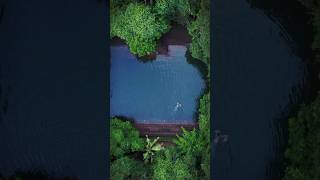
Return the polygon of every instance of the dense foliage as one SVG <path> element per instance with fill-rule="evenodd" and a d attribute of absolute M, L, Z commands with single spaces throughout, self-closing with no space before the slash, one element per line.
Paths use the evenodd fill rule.
<path fill-rule="evenodd" d="M 111 121 L 110 132 L 111 130 L 110 137 L 110 144 L 111 166 L 110 164 L 111 175 L 110 179 L 115 180 L 119 180 L 124 179 L 130 177 L 138 177 L 142 176 L 146 173 L 145 168 L 143 162 L 139 161 L 140 160 L 135 159 L 134 154 L 135 153 L 143 150 L 144 146 L 144 140 L 139 137 L 139 133 L 132 125 L 129 121 L 121 120 L 117 118 L 112 118 Z"/>
<path fill-rule="evenodd" d="M 199 1 L 195 0 L 157 0 L 154 7 L 154 12 L 155 10 L 156 14 L 165 18 L 170 21 L 174 21 L 180 24 L 184 25 L 188 24 L 191 18 L 196 15 L 197 9 L 198 11 Z"/>
<path fill-rule="evenodd" d="M 177 150 L 177 149 L 173 147 L 169 147 L 157 155 L 153 168 L 153 170 L 152 179 L 157 180 L 165 180 L 163 179 L 170 180 L 176 180 L 193 179 L 194 176 L 191 174 L 190 167 L 186 162 L 185 157 L 181 156 Z"/>
<path fill-rule="evenodd" d="M 205 62 L 208 66 L 209 68 L 210 52 L 210 8 L 209 1 L 205 0 L 204 0 L 200 3 L 201 7 L 200 9 L 197 13 L 196 20 L 192 21 L 188 27 L 189 34 L 192 36 L 192 42 L 190 46 L 190 51 L 193 58 L 199 59 Z"/>
<path fill-rule="evenodd" d="M 115 36 L 119 37 L 127 42 L 131 52 L 139 56 L 143 56 L 148 55 L 152 53 L 156 50 L 156 41 L 160 38 L 163 33 L 169 30 L 169 22 L 162 17 L 158 17 L 153 13 L 152 8 L 143 4 L 137 3 L 130 3 L 125 7 L 115 7 L 111 11 L 111 28 L 110 32 L 111 34 L 111 38 Z"/>
<path fill-rule="evenodd" d="M 183 130 L 182 135 L 178 136 L 175 141 L 176 145 L 174 148 L 169 148 L 162 152 L 158 154 L 155 161 L 153 169 L 153 179 L 210 179 L 210 93 L 206 93 L 208 94 L 204 94 L 200 100 L 199 111 L 199 129 L 195 129 L 191 131 Z"/>
<path fill-rule="evenodd" d="M 289 124 L 288 128 L 289 132 L 288 147 L 286 151 L 285 156 L 288 161 L 284 179 L 287 180 L 316 180 L 320 179 L 320 95 L 311 104 L 302 106 L 296 117 L 289 119 Z M 320 7 L 315 0 L 299 0 L 313 11 L 313 16 L 312 23 L 313 21 L 314 37 L 312 47 L 314 51 L 315 55 L 314 62 L 319 63 L 320 55 Z"/>
<path fill-rule="evenodd" d="M 111 125 L 110 130 L 111 128 L 110 147 L 110 153 L 112 157 L 122 157 L 124 154 L 143 150 L 144 144 L 144 143 L 143 139 L 139 137 L 139 133 L 132 125 L 129 121 L 123 121 L 117 118 L 113 118 L 111 121 Z"/>
<path fill-rule="evenodd" d="M 157 154 L 157 152 L 162 150 L 163 148 L 163 147 L 159 142 L 158 144 L 159 138 L 158 136 L 156 139 L 152 140 L 149 139 L 147 135 L 146 137 L 146 141 L 145 152 L 143 154 L 143 158 L 146 163 L 152 163 L 155 155 L 156 152 Z"/>
<path fill-rule="evenodd" d="M 286 156 L 289 160 L 289 164 L 286 171 L 286 180 L 300 180 L 304 179 L 309 180 L 316 180 L 320 179 L 320 97 L 318 97 L 313 103 L 307 106 L 303 106 L 296 117 L 289 119 L 289 146 L 286 152 Z"/>
<path fill-rule="evenodd" d="M 111 174 L 110 179 L 113 180 L 120 180 L 125 179 L 129 177 L 141 177 L 145 175 L 145 168 L 144 164 L 140 161 L 129 157 L 127 156 L 125 156 L 118 159 L 117 159 L 111 163 L 110 168 Z"/>
<path fill-rule="evenodd" d="M 110 3 L 111 8 L 110 19 L 111 27 L 110 34 L 111 38 L 116 36 L 126 41 L 132 53 L 141 56 L 148 55 L 155 52 L 157 40 L 166 32 L 170 29 L 170 22 L 174 21 L 180 24 L 187 26 L 189 33 L 192 37 L 192 41 L 190 48 L 191 53 L 194 58 L 202 60 L 207 64 L 209 64 L 210 52 L 209 48 L 210 36 L 209 28 L 210 24 L 210 19 L 209 0 L 204 0 L 200 1 L 196 0 L 158 0 L 154 3 L 146 4 L 141 3 L 137 0 L 119 0 L 121 1 L 112 0 Z"/>

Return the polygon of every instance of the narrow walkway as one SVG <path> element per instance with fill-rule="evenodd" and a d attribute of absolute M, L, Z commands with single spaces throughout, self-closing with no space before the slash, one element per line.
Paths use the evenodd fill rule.
<path fill-rule="evenodd" d="M 142 136 L 146 135 L 153 136 L 176 136 L 176 135 L 181 133 L 182 132 L 181 127 L 185 128 L 187 130 L 191 130 L 195 128 L 198 128 L 198 124 L 197 123 L 191 124 L 142 124 L 136 123 L 135 122 L 134 127 L 137 128 Z"/>

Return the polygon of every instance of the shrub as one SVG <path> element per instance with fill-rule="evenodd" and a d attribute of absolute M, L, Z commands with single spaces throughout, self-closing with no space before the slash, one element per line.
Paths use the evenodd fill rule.
<path fill-rule="evenodd" d="M 152 169 L 153 169 L 152 179 L 157 180 L 164 180 L 162 179 L 171 180 L 178 180 L 193 179 L 189 168 L 184 159 L 180 156 L 179 155 L 175 148 L 168 148 L 158 154 L 156 158 Z"/>
<path fill-rule="evenodd" d="M 110 138 L 110 150 L 111 156 L 116 157 L 120 157 L 127 153 L 138 151 L 141 151 L 144 147 L 144 143 L 143 139 L 139 137 L 139 132 L 133 127 L 131 123 L 127 121 L 123 121 L 117 118 L 112 118 L 111 121 L 111 125 L 110 129 L 111 133 Z"/>
<path fill-rule="evenodd" d="M 307 106 L 303 106 L 296 117 L 289 119 L 289 138 L 288 142 L 289 146 L 285 154 L 285 156 L 288 160 L 289 163 L 286 170 L 286 174 L 285 179 L 290 180 L 296 180 L 305 179 L 311 180 L 320 179 L 320 120 L 320 97 L 318 97 L 313 103 Z"/>
<path fill-rule="evenodd" d="M 141 57 L 155 52 L 156 48 L 156 41 L 160 38 L 162 34 L 169 30 L 169 22 L 162 17 L 157 17 L 152 11 L 151 7 L 142 4 L 136 3 L 131 3 L 124 9 L 117 9 L 111 12 L 113 14 L 110 19 L 111 23 L 111 38 L 117 36 L 126 41 L 132 53 L 137 55 Z"/>
<path fill-rule="evenodd" d="M 193 57 L 197 59 L 201 60 L 206 63 L 209 68 L 210 52 L 210 16 L 209 3 L 203 0 L 200 11 L 197 14 L 196 20 L 192 21 L 188 26 L 188 29 L 189 33 L 192 37 L 192 42 L 189 48 L 192 56 Z"/>

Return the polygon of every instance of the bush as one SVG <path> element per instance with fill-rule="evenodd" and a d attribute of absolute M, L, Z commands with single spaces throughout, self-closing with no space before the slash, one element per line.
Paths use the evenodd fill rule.
<path fill-rule="evenodd" d="M 111 38 L 117 36 L 126 41 L 132 53 L 137 55 L 141 57 L 155 52 L 156 48 L 156 42 L 161 36 L 161 35 L 169 30 L 169 22 L 162 17 L 158 17 L 152 12 L 151 7 L 142 4 L 136 3 L 131 3 L 124 9 L 116 9 L 111 12 L 112 14 L 110 21 L 111 21 Z"/>
<path fill-rule="evenodd" d="M 288 159 L 288 166 L 287 166 L 285 179 L 290 180 L 299 180 L 303 179 L 310 180 L 315 180 L 320 179 L 320 120 L 320 97 L 318 97 L 313 103 L 307 106 L 303 106 L 298 113 L 297 117 L 289 119 L 289 138 L 288 142 L 289 146 L 284 156 Z"/>
<path fill-rule="evenodd" d="M 195 58 L 201 60 L 208 65 L 208 69 L 210 64 L 209 62 L 210 58 L 210 16 L 209 3 L 205 1 L 204 0 L 201 4 L 201 8 L 199 12 L 197 14 L 196 20 L 192 21 L 188 26 L 188 29 L 189 33 L 192 37 L 192 42 L 189 49 L 193 58 Z"/>
<path fill-rule="evenodd" d="M 144 164 L 140 161 L 135 160 L 126 156 L 118 159 L 113 162 L 112 163 L 110 168 L 111 172 L 111 177 L 109 177 L 113 180 L 121 180 L 126 179 L 130 177 L 141 177 L 146 173 L 145 169 Z"/>
<path fill-rule="evenodd" d="M 289 124 L 288 129 L 289 133 L 288 142 L 288 147 L 286 151 L 285 156 L 288 161 L 284 179 L 289 180 L 316 180 L 320 179 L 320 111 L 320 96 L 318 96 L 312 104 L 308 105 L 303 105 L 299 111 L 297 116 L 289 119 Z M 320 48 L 320 9 L 319 4 L 317 4 L 315 0 L 299 0 L 302 2 L 308 7 L 312 9 L 313 15 L 313 19 L 312 19 L 314 31 L 314 37 L 312 47 L 316 56 L 314 62 L 319 63 L 320 55 L 319 56 Z"/>
<path fill-rule="evenodd" d="M 176 21 L 177 23 L 185 25 L 189 23 L 190 19 L 190 16 L 195 16 L 198 9 L 199 3 L 199 1 L 195 0 L 157 0 L 155 4 L 154 9 L 155 13 L 159 16 L 163 17 L 169 20 L 170 21 Z"/>
<path fill-rule="evenodd" d="M 124 156 L 124 154 L 133 152 L 137 151 L 141 151 L 144 147 L 144 141 L 143 139 L 139 137 L 139 132 L 133 127 L 131 123 L 127 121 L 123 121 L 117 118 L 112 118 L 111 121 L 111 125 L 110 129 L 111 133 L 110 138 L 110 152 L 111 156 L 116 157 L 116 158 Z"/>
<path fill-rule="evenodd" d="M 178 180 L 193 179 L 189 168 L 184 159 L 181 157 L 179 155 L 175 148 L 168 148 L 163 151 L 156 156 L 155 162 L 152 169 L 153 169 L 152 179 L 157 180 L 165 180 L 163 179 L 170 180 Z"/>
<path fill-rule="evenodd" d="M 138 151 L 142 151 L 144 148 L 144 140 L 139 137 L 139 133 L 132 125 L 129 121 L 125 121 L 117 118 L 112 118 L 111 121 L 110 132 L 111 130 L 110 141 L 110 145 L 111 165 L 111 179 L 119 180 L 128 178 L 129 177 L 139 177 L 143 176 L 146 172 L 145 173 L 145 168 L 143 162 L 137 159 L 134 159 L 133 154 Z"/>
<path fill-rule="evenodd" d="M 205 94 L 200 98 L 199 105 L 199 111 L 198 109 L 199 115 L 199 120 L 198 118 L 199 123 L 199 127 L 200 131 L 205 138 L 207 138 L 209 143 L 210 129 L 210 92 L 209 92 Z"/>

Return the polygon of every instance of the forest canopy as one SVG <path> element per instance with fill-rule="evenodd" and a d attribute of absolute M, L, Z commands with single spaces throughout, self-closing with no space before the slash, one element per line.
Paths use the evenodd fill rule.
<path fill-rule="evenodd" d="M 311 103 L 307 105 L 302 105 L 297 115 L 289 119 L 288 124 L 289 124 L 288 129 L 289 132 L 288 145 L 285 156 L 287 160 L 287 165 L 284 180 L 299 180 L 303 179 L 310 180 L 315 180 L 320 179 L 320 110 L 320 94 L 318 94 L 318 97 Z M 313 40 L 312 47 L 314 54 L 313 64 L 319 66 L 320 60 L 320 7 L 318 1 L 314 0 L 299 0 L 312 11 L 313 36 Z"/>
<path fill-rule="evenodd" d="M 210 52 L 210 18 L 209 0 L 204 0 L 200 1 L 196 0 L 159 0 L 155 1 L 121 0 L 120 1 L 112 0 L 110 3 L 111 10 L 110 15 L 111 30 L 110 28 L 110 38 L 118 37 L 125 41 L 129 47 L 130 51 L 134 54 L 140 57 L 150 55 L 156 51 L 157 42 L 164 34 L 170 30 L 172 22 L 173 22 L 183 25 L 187 28 L 192 40 L 189 49 L 191 53 L 192 57 L 203 61 L 207 64 L 209 64 Z"/>
<path fill-rule="evenodd" d="M 117 36 L 126 41 L 132 53 L 141 56 L 148 55 L 156 50 L 156 41 L 160 38 L 163 33 L 168 31 L 170 27 L 168 21 L 161 17 L 157 17 L 153 12 L 151 7 L 145 5 L 140 3 L 130 3 L 129 5 L 123 8 L 116 8 L 111 11 L 111 38 Z"/>
<path fill-rule="evenodd" d="M 175 145 L 163 148 L 156 145 L 152 147 L 153 143 L 157 144 L 157 139 L 150 139 L 141 137 L 131 122 L 115 117 L 111 119 L 110 135 L 111 157 L 110 163 L 111 169 L 111 179 L 119 180 L 124 179 L 133 179 L 176 180 L 193 179 L 197 180 L 210 179 L 210 154 L 211 150 L 210 141 L 210 92 L 206 91 L 199 99 L 199 104 L 197 112 L 197 117 L 200 128 L 189 131 L 183 129 L 181 134 L 176 137 L 172 137 L 172 141 Z M 111 8 L 110 17 L 111 26 L 110 33 L 110 38 L 117 37 L 125 41 L 132 53 L 140 57 L 148 55 L 156 51 L 157 42 L 164 34 L 170 30 L 172 23 L 177 23 L 182 25 L 187 29 L 192 41 L 188 48 L 191 55 L 195 60 L 203 61 L 207 69 L 209 69 L 210 49 L 210 17 L 209 0 L 140 0 L 110 0 L 110 7 Z M 210 73 L 206 71 L 203 76 L 210 77 Z"/>

